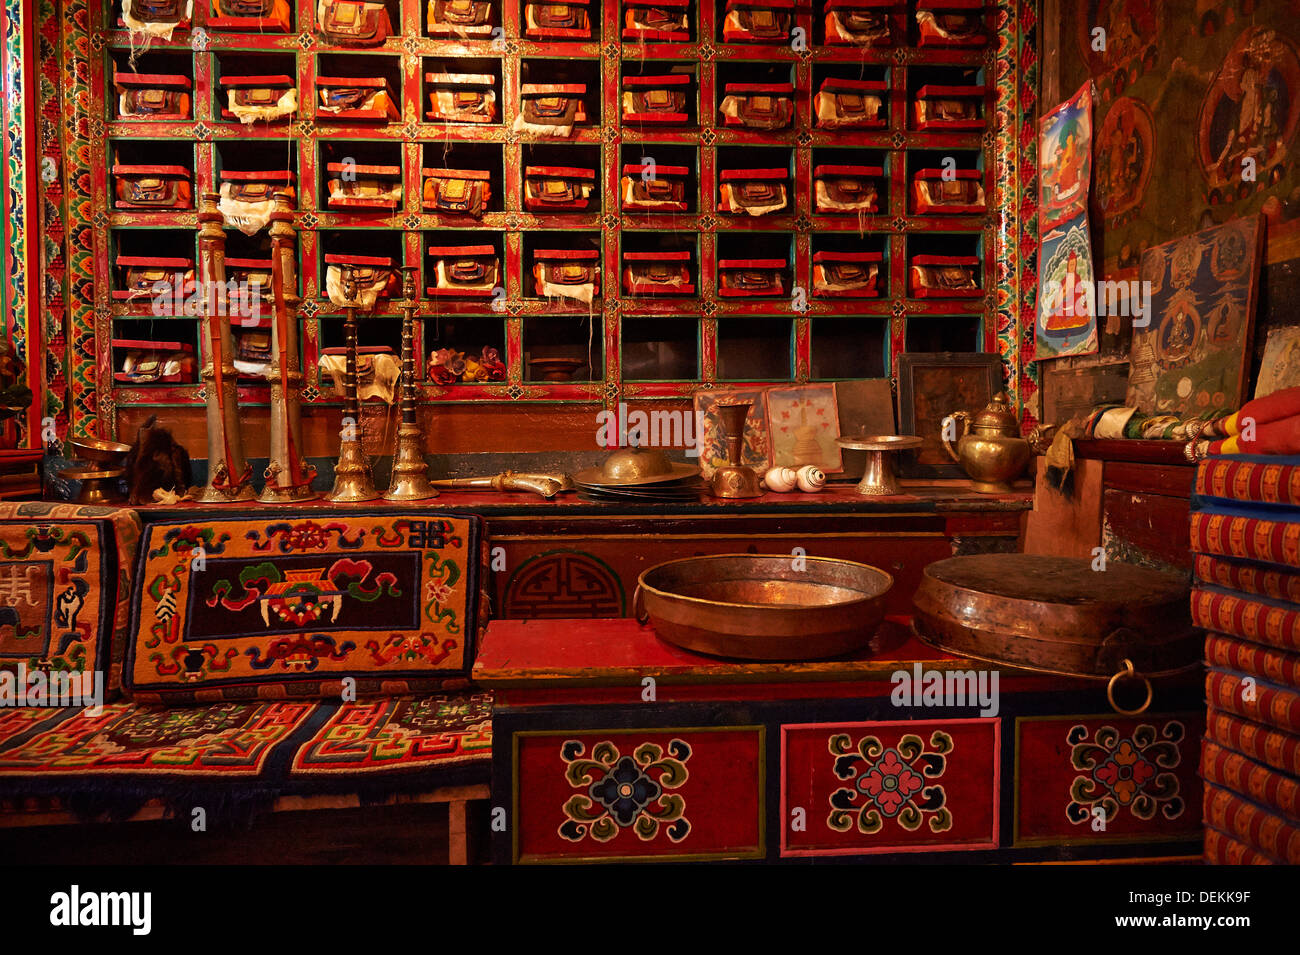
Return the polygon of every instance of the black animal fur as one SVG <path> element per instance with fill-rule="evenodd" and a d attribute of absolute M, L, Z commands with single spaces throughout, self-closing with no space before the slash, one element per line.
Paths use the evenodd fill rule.
<path fill-rule="evenodd" d="M 156 416 L 150 416 L 139 429 L 136 440 L 124 461 L 130 505 L 153 504 L 153 491 L 160 488 L 184 494 L 192 483 L 189 453 L 176 442 L 168 429 L 156 427 Z"/>

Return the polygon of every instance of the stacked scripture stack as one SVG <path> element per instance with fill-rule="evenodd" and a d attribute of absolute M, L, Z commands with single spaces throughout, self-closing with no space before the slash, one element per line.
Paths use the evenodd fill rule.
<path fill-rule="evenodd" d="M 1206 630 L 1207 695 L 1208 711 L 1201 770 L 1204 780 L 1205 860 L 1210 863 L 1300 863 L 1300 457 L 1234 455 L 1208 458 L 1198 466 L 1191 524 L 1191 548 L 1195 555 L 1194 622 Z"/>

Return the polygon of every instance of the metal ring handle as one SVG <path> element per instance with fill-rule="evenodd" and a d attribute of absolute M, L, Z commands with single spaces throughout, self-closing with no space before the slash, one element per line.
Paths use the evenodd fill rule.
<path fill-rule="evenodd" d="M 634 591 L 632 606 L 633 615 L 641 626 L 648 625 L 649 617 L 648 611 L 644 611 L 644 606 L 638 613 L 638 605 L 643 604 L 641 585 L 638 583 Z"/>
<path fill-rule="evenodd" d="M 1107 698 L 1113 710 L 1121 715 L 1130 716 L 1140 715 L 1147 710 L 1153 700 L 1153 689 L 1150 679 L 1140 672 L 1136 671 L 1131 660 L 1126 658 L 1123 661 L 1125 669 L 1121 670 L 1113 675 L 1107 683 Z M 1119 680 L 1124 677 L 1139 678 L 1145 684 L 1146 692 L 1145 700 L 1138 708 L 1130 710 L 1122 708 L 1115 700 L 1114 689 Z"/>

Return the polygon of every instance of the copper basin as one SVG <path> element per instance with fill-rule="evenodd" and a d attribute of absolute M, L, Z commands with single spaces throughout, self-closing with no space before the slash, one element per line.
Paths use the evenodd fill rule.
<path fill-rule="evenodd" d="M 666 562 L 645 570 L 638 579 L 638 596 L 652 625 L 660 637 L 687 650 L 725 657 L 752 660 L 792 661 L 820 659 L 850 652 L 871 643 L 883 619 L 886 595 L 894 583 L 891 575 L 870 565 L 829 558 L 742 554 L 693 557 Z"/>

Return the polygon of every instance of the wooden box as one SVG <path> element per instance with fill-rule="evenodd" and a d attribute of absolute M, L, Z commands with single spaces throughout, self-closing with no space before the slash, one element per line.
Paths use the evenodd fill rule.
<path fill-rule="evenodd" d="M 430 271 L 433 284 L 426 289 L 429 296 L 436 297 L 459 298 L 491 298 L 496 288 L 502 284 L 500 274 L 500 257 L 496 249 L 490 245 L 477 246 L 431 247 L 427 251 L 431 261 Z"/>
<path fill-rule="evenodd" d="M 981 259 L 974 256 L 952 256 L 918 255 L 911 259 L 911 295 L 916 298 L 978 298 L 984 294 L 980 284 Z"/>
<path fill-rule="evenodd" d="M 764 169 L 739 169 L 723 170 L 720 174 L 720 196 L 718 211 L 726 214 L 758 216 L 780 213 L 789 210 L 788 170 L 780 168 Z"/>
<path fill-rule="evenodd" d="M 554 40 L 558 39 L 579 40 L 591 39 L 592 33 L 587 0 L 524 0 L 523 18 L 525 35 L 532 39 Z"/>
<path fill-rule="evenodd" d="M 521 111 L 514 124 L 515 130 L 549 137 L 566 137 L 571 135 L 575 126 L 585 124 L 587 117 L 584 99 L 587 94 L 586 84 L 530 84 L 521 84 Z"/>
<path fill-rule="evenodd" d="M 634 296 L 695 295 L 696 289 L 689 264 L 691 256 L 690 251 L 623 252 L 623 260 L 622 281 L 624 293 Z"/>
<path fill-rule="evenodd" d="M 342 46 L 369 47 L 382 45 L 392 33 L 392 24 L 385 4 L 372 2 L 357 2 L 353 0 L 318 0 L 316 11 L 317 30 L 323 39 L 330 43 Z"/>
<path fill-rule="evenodd" d="M 693 78 L 685 73 L 647 76 L 624 76 L 621 101 L 623 122 L 631 124 L 682 125 L 689 123 L 688 98 Z"/>
<path fill-rule="evenodd" d="M 526 166 L 524 172 L 523 206 L 527 211 L 538 213 L 584 211 L 590 209 L 595 188 L 595 169 L 545 166 Z"/>
<path fill-rule="evenodd" d="M 636 41 L 648 43 L 665 42 L 687 42 L 690 38 L 690 0 L 625 0 L 622 36 L 625 41 Z"/>
<path fill-rule="evenodd" d="M 879 296 L 878 280 L 883 256 L 880 252 L 849 252 L 828 250 L 816 252 L 813 256 L 813 295 L 819 297 L 841 297 L 870 298 Z"/>
<path fill-rule="evenodd" d="M 400 207 L 402 198 L 402 175 L 400 166 L 374 165 L 361 165 L 350 163 L 327 163 L 328 208 L 341 210 L 380 211 L 394 211 Z"/>
<path fill-rule="evenodd" d="M 189 120 L 191 116 L 191 96 L 192 82 L 189 77 L 178 74 L 155 74 L 133 73 L 119 71 L 114 73 L 113 80 L 114 89 L 117 95 L 117 116 L 122 119 L 145 120 Z"/>
<path fill-rule="evenodd" d="M 773 44 L 787 44 L 793 23 L 794 0 L 727 0 L 723 25 L 723 42 L 749 42 Z"/>
<path fill-rule="evenodd" d="M 493 3 L 489 0 L 427 0 L 427 31 L 429 36 L 437 37 L 490 38 L 493 33 Z"/>
<path fill-rule="evenodd" d="M 791 125 L 794 115 L 794 88 L 792 84 L 774 84 L 728 83 L 724 89 L 725 94 L 719 108 L 724 117 L 724 125 L 764 131 L 783 129 Z"/>
<path fill-rule="evenodd" d="M 690 171 L 687 167 L 641 164 L 624 164 L 620 184 L 620 204 L 623 211 L 632 212 L 686 212 L 689 207 L 686 197 L 686 180 Z"/>
<path fill-rule="evenodd" d="M 185 167 L 177 165 L 165 165 L 115 164 L 112 168 L 114 182 L 115 208 L 152 210 L 173 209 L 188 209 L 193 207 L 193 188 L 191 171 Z"/>
<path fill-rule="evenodd" d="M 547 298 L 556 297 L 574 299 L 588 304 L 600 295 L 600 279 L 599 252 L 593 250 L 538 249 L 533 254 L 532 272 L 538 296 Z"/>
<path fill-rule="evenodd" d="M 857 165 L 827 164 L 814 167 L 814 212 L 826 214 L 856 215 L 863 213 L 875 213 L 879 211 L 879 182 L 885 174 L 882 167 Z"/>
<path fill-rule="evenodd" d="M 846 79 L 828 77 L 822 81 L 813 103 L 816 126 L 821 129 L 865 129 L 882 128 L 887 125 L 887 117 L 884 105 L 887 86 L 883 81 Z"/>
<path fill-rule="evenodd" d="M 220 79 L 220 86 L 227 91 L 227 104 L 221 108 L 221 116 L 226 119 L 238 119 L 246 125 L 259 121 L 267 122 L 286 121 L 298 111 L 298 96 L 294 79 L 287 75 L 274 75 L 224 76 Z"/>
<path fill-rule="evenodd" d="M 498 98 L 495 88 L 496 78 L 490 74 L 430 72 L 424 75 L 429 91 L 430 110 L 426 112 L 426 119 L 433 122 L 487 124 L 496 123 L 498 119 Z"/>
<path fill-rule="evenodd" d="M 114 381 L 133 385 L 152 384 L 192 384 L 195 379 L 195 363 L 193 345 L 174 341 L 154 341 L 127 339 L 112 339 L 113 347 L 127 350 L 120 369 L 114 372 Z"/>
<path fill-rule="evenodd" d="M 718 275 L 718 295 L 725 297 L 784 297 L 787 293 L 785 274 L 788 269 L 788 262 L 783 259 L 756 259 L 721 259 L 717 261 Z"/>
<path fill-rule="evenodd" d="M 120 271 L 121 286 L 112 291 L 112 299 L 122 301 L 155 300 L 161 307 L 154 310 L 163 315 L 175 315 L 178 304 L 183 315 L 184 298 L 195 290 L 194 260 L 188 258 L 174 257 L 118 255 L 114 263 Z M 176 287 L 179 279 L 180 289 Z"/>
<path fill-rule="evenodd" d="M 955 169 L 950 172 L 942 169 L 920 169 L 913 175 L 912 194 L 915 213 L 948 215 L 959 214 L 983 214 L 987 209 L 983 184 L 984 172 L 976 169 Z"/>
<path fill-rule="evenodd" d="M 387 122 L 400 120 L 401 114 L 387 80 L 382 77 L 349 77 L 317 76 L 316 85 L 318 100 L 316 119 L 343 122 Z"/>
<path fill-rule="evenodd" d="M 425 210 L 446 215 L 462 215 L 481 220 L 491 198 L 490 173 L 486 170 L 443 169 L 423 168 L 422 173 L 423 178 L 422 203 Z"/>

